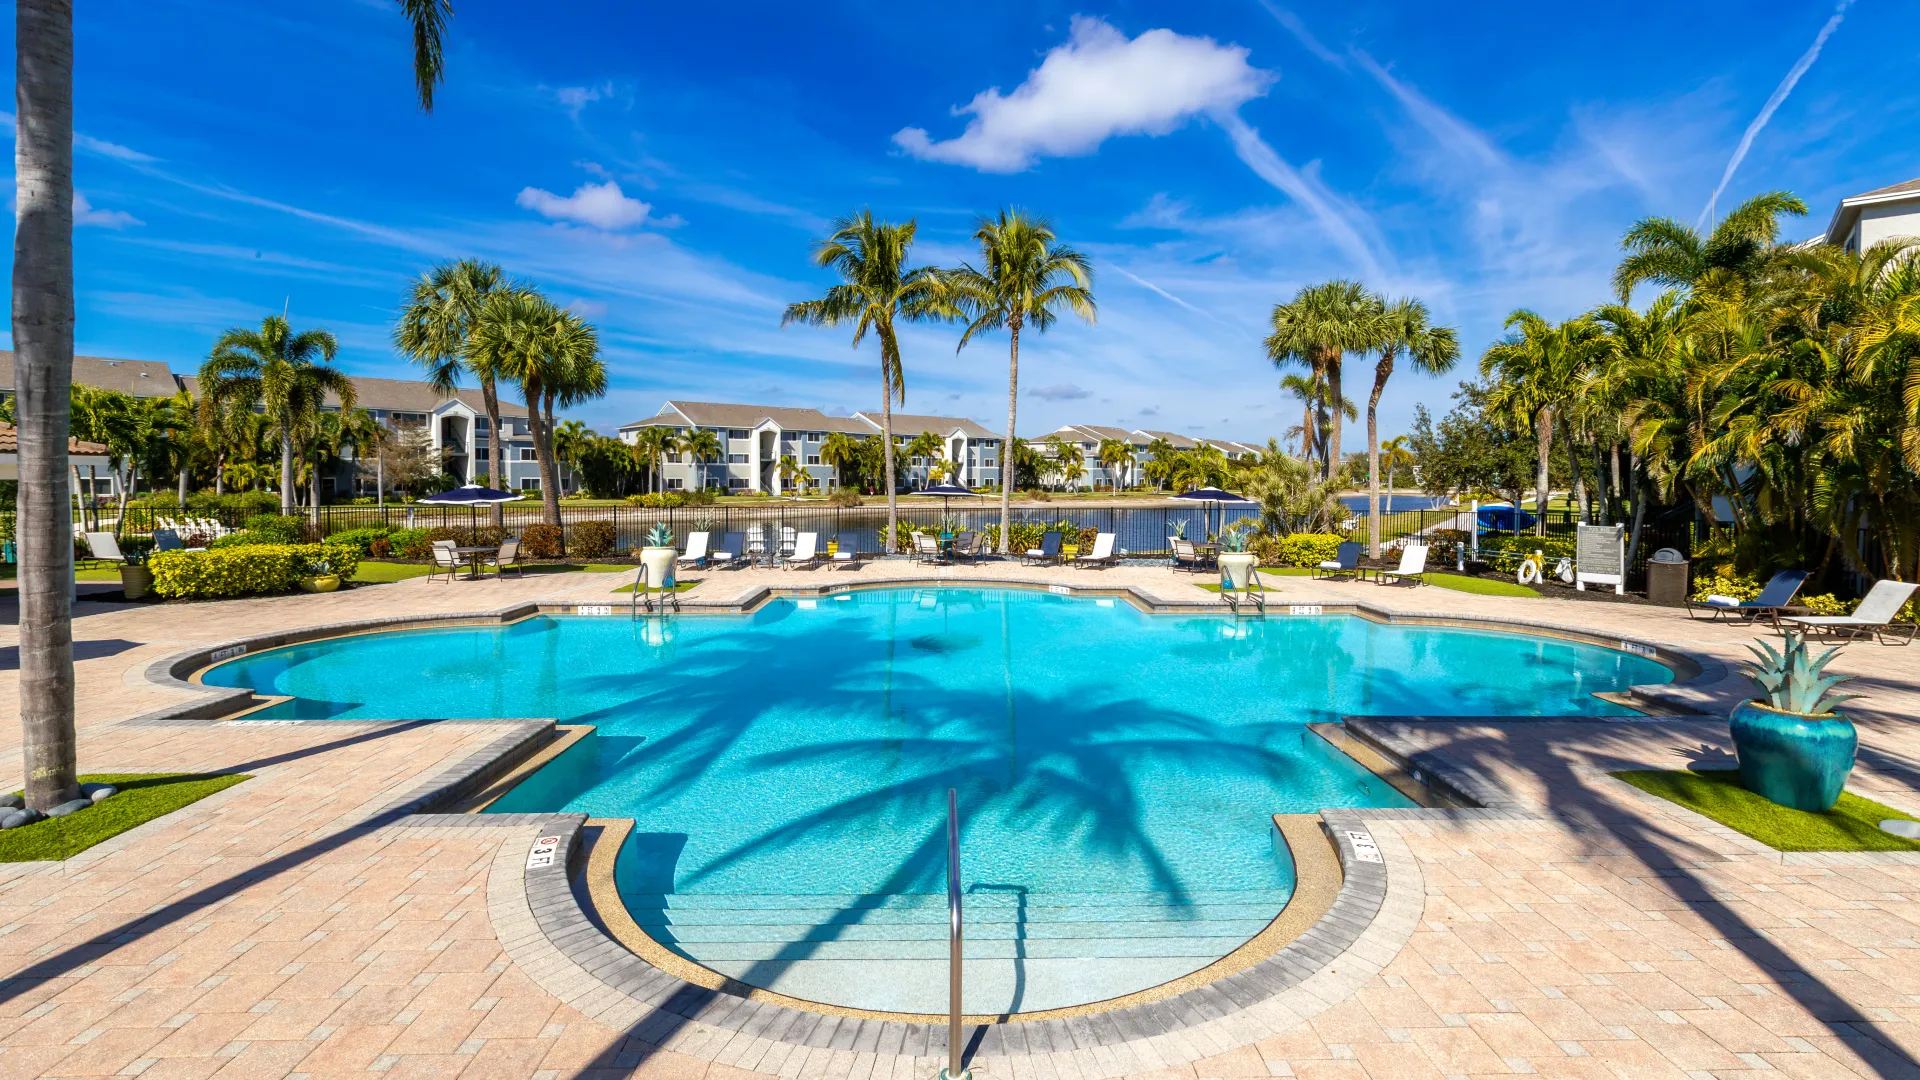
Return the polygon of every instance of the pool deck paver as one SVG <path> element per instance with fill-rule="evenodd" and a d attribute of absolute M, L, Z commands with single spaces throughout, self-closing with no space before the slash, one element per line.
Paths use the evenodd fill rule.
<path fill-rule="evenodd" d="M 525 955 L 540 936 L 523 901 L 516 922 L 507 883 L 534 828 L 409 828 L 379 811 L 501 738 L 498 723 L 164 728 L 121 723 L 183 696 L 146 683 L 146 664 L 196 644 L 345 619 L 434 611 L 487 610 L 535 598 L 607 603 L 612 575 L 572 575 L 448 584 L 418 580 L 336 594 L 169 606 L 82 605 L 77 621 L 82 766 L 90 771 L 243 767 L 257 777 L 61 864 L 0 865 L 0 1076 L 252 1077 L 401 1076 L 892 1080 L 934 1075 L 930 1044 L 867 1047 L 851 1021 L 820 1046 L 795 1046 L 779 1031 L 628 1030 L 582 1012 L 545 985 L 563 959 Z M 981 1059 L 983 1077 L 1084 1080 L 1107 1076 L 1389 1078 L 1534 1075 L 1577 1078 L 1920 1077 L 1920 857 L 1776 854 L 1604 775 L 1620 767 L 1670 767 L 1727 753 L 1725 722 L 1707 718 L 1647 723 L 1397 721 L 1387 726 L 1399 744 L 1483 773 L 1532 817 L 1465 821 L 1360 815 L 1395 865 L 1417 866 L 1418 892 L 1402 902 L 1411 930 L 1374 972 L 1321 972 L 1325 1007 L 1309 1018 L 1245 1013 L 1118 1046 L 1078 1046 L 1068 1024 L 1044 1048 L 1012 1031 Z M 1387 610 L 1515 617 L 1653 640 L 1736 664 L 1753 633 L 1642 606 L 1513 599 L 1281 577 L 1281 603 L 1365 602 Z M 1857 674 L 1863 749 L 1854 787 L 1908 810 L 1920 808 L 1920 650 L 1864 644 L 1847 647 L 1835 668 Z M 1148 566 L 1095 571 L 875 563 L 854 573 L 716 572 L 686 598 L 723 601 L 761 587 L 936 577 L 1126 586 L 1163 599 L 1217 604 L 1190 576 Z M 18 723 L 0 723 L 0 769 L 18 778 Z M 0 670 L 0 708 L 15 710 L 14 667 Z M 0 648 L 18 641 L 12 625 L 0 626 Z M 1706 701 L 1739 692 L 1732 678 Z"/>

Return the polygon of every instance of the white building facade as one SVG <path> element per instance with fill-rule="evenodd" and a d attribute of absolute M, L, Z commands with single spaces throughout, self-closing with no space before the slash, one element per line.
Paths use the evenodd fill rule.
<path fill-rule="evenodd" d="M 938 457 L 914 457 L 906 466 L 906 489 L 914 491 L 931 485 L 936 464 L 942 465 L 944 481 L 972 488 L 995 486 L 999 485 L 1002 437 L 970 419 L 927 415 L 894 413 L 891 420 L 897 448 L 903 448 L 924 432 L 940 437 L 943 449 Z M 868 425 L 872 434 L 877 435 L 883 430 L 881 414 L 862 412 L 853 415 Z"/>
<path fill-rule="evenodd" d="M 1920 238 L 1920 178 L 1846 198 L 1837 207 L 1825 235 L 1826 242 L 1856 254 L 1867 251 L 1877 243 L 1896 238 Z"/>

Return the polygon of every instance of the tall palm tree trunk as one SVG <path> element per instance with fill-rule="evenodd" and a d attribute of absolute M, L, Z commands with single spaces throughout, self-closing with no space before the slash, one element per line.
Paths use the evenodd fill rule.
<path fill-rule="evenodd" d="M 1572 487 L 1571 498 L 1582 525 L 1590 522 L 1590 508 L 1583 467 L 1578 446 L 1572 436 L 1571 430 L 1562 413 L 1558 422 L 1561 441 L 1566 448 L 1572 473 Z"/>
<path fill-rule="evenodd" d="M 183 464 L 178 475 L 178 484 L 177 501 L 183 511 L 186 506 L 190 467 Z"/>
<path fill-rule="evenodd" d="M 507 490 L 504 475 L 504 450 L 502 436 L 502 424 L 495 382 L 490 375 L 481 379 L 483 406 L 489 420 L 489 447 L 488 452 L 489 486 L 503 491 Z M 492 507 L 493 526 L 504 527 L 504 505 L 496 502 Z"/>
<path fill-rule="evenodd" d="M 1548 406 L 1539 411 L 1536 422 L 1537 463 L 1536 480 L 1536 535 L 1545 537 L 1549 478 L 1549 465 L 1552 440 L 1553 410 Z"/>
<path fill-rule="evenodd" d="M 19 469 L 18 520 L 20 622 L 19 707 L 23 729 L 24 796 L 29 807 L 45 810 L 77 796 L 71 615 L 72 564 L 71 493 L 67 480 L 74 314 L 72 252 L 72 6 L 70 0 L 18 0 L 16 7 L 16 224 L 12 292 Z"/>
<path fill-rule="evenodd" d="M 558 469 L 553 452 L 552 427 L 545 422 L 538 395 L 529 395 L 529 418 L 536 446 L 536 455 L 542 490 L 542 501 L 549 524 L 563 528 L 560 513 L 558 485 Z M 551 394 L 545 400 L 549 412 L 551 408 Z M 564 529 L 560 552 L 565 553 Z"/>
<path fill-rule="evenodd" d="M 1342 355 L 1334 354 L 1326 361 L 1327 381 L 1327 391 L 1331 404 L 1331 418 L 1326 449 L 1328 456 L 1326 473 L 1329 483 L 1333 480 L 1337 470 L 1341 467 L 1341 445 L 1344 398 L 1342 392 Z"/>
<path fill-rule="evenodd" d="M 1367 437 L 1369 468 L 1369 558 L 1380 558 L 1381 533 L 1380 524 L 1380 481 L 1379 442 L 1377 424 L 1377 406 L 1394 366 L 1393 352 L 1389 350 L 1384 352 L 1376 367 L 1375 378 L 1367 408 Z"/>
<path fill-rule="evenodd" d="M 294 507 L 294 468 L 293 445 L 290 428 L 284 425 L 281 437 L 281 514 L 290 516 Z"/>
<path fill-rule="evenodd" d="M 892 370 L 889 363 L 889 339 L 892 335 L 882 336 L 882 358 L 881 371 L 883 383 L 882 403 L 883 407 L 883 465 L 887 498 L 887 523 L 885 550 L 890 554 L 896 552 L 898 523 L 894 436 L 891 421 L 891 405 L 893 393 Z M 896 365 L 899 359 L 895 355 L 892 360 Z"/>
<path fill-rule="evenodd" d="M 1021 320 L 1017 313 L 1009 322 L 1010 346 L 1008 418 L 1001 458 L 1001 507 L 998 543 L 998 554 L 1008 555 L 1011 524 L 1011 494 L 1017 471 L 1014 455 L 1017 405 L 1018 355 Z"/>

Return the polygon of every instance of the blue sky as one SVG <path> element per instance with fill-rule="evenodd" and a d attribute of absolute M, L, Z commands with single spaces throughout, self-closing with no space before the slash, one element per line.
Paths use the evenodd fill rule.
<path fill-rule="evenodd" d="M 672 397 L 808 405 L 839 413 L 878 406 L 877 353 L 835 330 L 778 327 L 781 308 L 828 283 L 805 257 L 829 218 L 860 208 L 919 221 L 922 260 L 946 266 L 968 258 L 973 218 L 1007 204 L 1041 212 L 1095 261 L 1100 318 L 1092 328 L 1069 319 L 1023 348 L 1021 432 L 1081 421 L 1263 440 L 1295 416 L 1259 346 L 1271 306 L 1308 282 L 1351 275 L 1388 294 L 1418 296 L 1462 334 L 1466 371 L 1515 306 L 1564 317 L 1602 300 L 1622 229 L 1648 213 L 1699 218 L 1748 128 L 1776 98 L 1720 202 L 1776 187 L 1800 192 L 1814 211 L 1795 231 L 1818 233 L 1841 196 L 1920 176 L 1920 91 L 1912 82 L 1920 8 L 1894 3 L 1523 4 L 1282 6 L 1279 0 L 1185 4 L 690 4 L 458 2 L 438 109 L 424 117 L 412 101 L 406 29 L 389 0 L 125 0 L 79 6 L 76 183 L 85 204 L 76 233 L 79 351 L 197 366 L 218 331 L 289 307 L 295 326 L 333 329 L 353 374 L 405 376 L 386 339 L 405 281 L 436 259 L 492 258 L 595 319 L 613 377 L 609 397 L 575 413 L 607 432 Z M 1005 423 L 1005 337 L 956 348 L 953 328 L 925 327 L 905 338 L 909 409 Z M 1431 381 L 1401 372 L 1383 402 L 1383 436 L 1402 430 L 1417 401 L 1442 409 L 1456 376 Z M 1371 364 L 1349 364 L 1348 395 L 1363 400 Z"/>

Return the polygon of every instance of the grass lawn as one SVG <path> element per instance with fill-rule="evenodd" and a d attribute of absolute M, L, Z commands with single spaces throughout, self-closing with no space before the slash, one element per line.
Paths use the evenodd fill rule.
<path fill-rule="evenodd" d="M 1286 567 L 1260 567 L 1257 572 L 1264 577 L 1303 577 L 1311 575 L 1312 570 L 1308 568 Z M 1216 579 L 1195 580 L 1193 584 L 1210 592 L 1220 592 L 1220 585 Z M 1261 585 L 1260 592 L 1279 592 L 1279 589 Z"/>
<path fill-rule="evenodd" d="M 76 570 L 75 575 L 77 581 L 98 582 L 112 582 L 117 583 L 121 580 L 118 566 L 106 566 L 104 567 L 84 567 Z"/>
<path fill-rule="evenodd" d="M 700 582 L 696 581 L 675 581 L 676 592 L 684 592 L 696 586 Z M 635 587 L 631 584 L 626 584 L 611 591 L 617 593 L 631 593 Z"/>
<path fill-rule="evenodd" d="M 100 804 L 70 815 L 0 832 L 0 862 L 63 860 L 118 834 L 251 778 L 243 774 L 94 774 L 80 776 L 80 782 L 111 783 L 121 790 Z"/>
<path fill-rule="evenodd" d="M 1743 788 L 1734 769 L 1699 772 L 1650 770 L 1614 772 L 1610 774 L 1644 791 L 1677 803 L 1781 851 L 1920 851 L 1920 843 L 1880 831 L 1877 822 L 1889 818 L 1915 820 L 1910 815 L 1843 791 L 1834 809 L 1823 813 L 1811 813 L 1781 806 Z"/>
<path fill-rule="evenodd" d="M 388 562 L 366 560 L 361 562 L 350 581 L 359 584 L 390 583 L 428 575 L 432 570 L 431 564 Z M 526 573 L 535 575 L 580 572 L 622 572 L 637 569 L 632 565 L 590 563 L 586 564 L 526 564 L 521 569 Z"/>
<path fill-rule="evenodd" d="M 1512 582 L 1447 573 L 1429 572 L 1426 576 L 1427 583 L 1439 587 L 1479 595 L 1538 598 L 1542 593 L 1527 586 Z"/>

